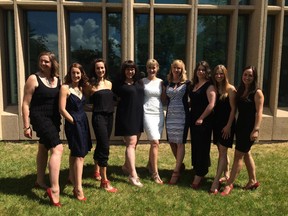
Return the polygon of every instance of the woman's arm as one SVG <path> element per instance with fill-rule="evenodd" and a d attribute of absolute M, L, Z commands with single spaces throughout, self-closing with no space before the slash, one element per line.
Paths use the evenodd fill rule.
<path fill-rule="evenodd" d="M 222 130 L 222 136 L 224 139 L 228 139 L 230 136 L 231 127 L 233 122 L 235 118 L 236 110 L 236 90 L 234 86 L 230 85 L 228 91 L 229 100 L 230 108 L 231 108 L 229 117 L 228 121 L 226 125 Z"/>
<path fill-rule="evenodd" d="M 216 99 L 216 91 L 214 86 L 212 85 L 210 85 L 207 90 L 206 93 L 208 100 L 209 103 L 208 104 L 204 111 L 198 119 L 196 120 L 195 125 L 200 125 L 202 124 L 204 119 L 212 112 L 215 105 Z"/>
<path fill-rule="evenodd" d="M 60 89 L 59 98 L 59 111 L 62 116 L 68 121 L 73 124 L 74 124 L 74 120 L 72 116 L 70 114 L 66 109 L 67 98 L 69 95 L 69 86 L 67 85 L 62 85 Z"/>
<path fill-rule="evenodd" d="M 260 126 L 262 119 L 263 109 L 264 101 L 264 97 L 263 92 L 259 89 L 258 89 L 255 94 L 254 98 L 256 111 L 255 116 L 256 114 L 255 119 L 254 127 L 250 135 L 250 139 L 253 141 L 257 140 L 258 136 L 259 136 L 259 132 Z"/>
<path fill-rule="evenodd" d="M 38 85 L 38 83 L 35 75 L 30 75 L 32 76 L 29 76 L 25 84 L 24 89 L 24 93 L 22 105 L 22 114 L 23 122 L 24 136 L 28 138 L 32 138 L 32 130 L 30 126 L 30 122 L 29 117 L 30 112 L 29 110 L 32 97 L 35 91 L 35 89 Z"/>

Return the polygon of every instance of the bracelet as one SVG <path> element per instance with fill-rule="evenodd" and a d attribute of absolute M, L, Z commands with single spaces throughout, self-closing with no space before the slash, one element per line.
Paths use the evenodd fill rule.
<path fill-rule="evenodd" d="M 24 133 L 25 132 L 30 129 L 32 128 L 30 126 L 26 128 L 22 128 L 24 129 Z"/>

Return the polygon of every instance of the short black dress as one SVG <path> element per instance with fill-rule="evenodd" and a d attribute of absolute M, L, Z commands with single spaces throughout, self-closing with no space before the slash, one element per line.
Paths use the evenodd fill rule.
<path fill-rule="evenodd" d="M 249 94 L 247 98 L 241 98 L 237 101 L 238 115 L 236 125 L 236 145 L 235 149 L 239 150 L 238 151 L 246 153 L 250 151 L 251 147 L 254 143 L 255 142 L 250 140 L 250 135 L 254 127 L 256 110 L 254 98 L 256 91 L 255 91 L 250 94 Z"/>
<path fill-rule="evenodd" d="M 59 99 L 60 81 L 58 77 L 57 87 L 53 88 L 47 87 L 41 80 L 37 74 L 35 74 L 38 82 L 38 86 L 35 90 L 30 104 L 30 112 L 29 116 L 30 118 L 30 122 L 34 131 L 36 132 L 36 136 L 39 137 L 39 143 L 44 144 L 45 148 L 49 150 L 49 149 L 54 147 L 62 143 L 59 136 L 61 121 L 61 117 L 59 112 L 58 101 Z"/>
<path fill-rule="evenodd" d="M 204 176 L 208 173 L 208 169 L 211 164 L 210 157 L 210 153 L 212 130 L 212 125 L 213 115 L 212 113 L 204 119 L 202 125 L 195 125 L 195 123 L 207 107 L 209 103 L 206 92 L 208 88 L 212 83 L 208 81 L 200 87 L 197 91 L 193 91 L 193 85 L 189 94 L 191 106 L 190 113 L 191 120 L 190 121 L 191 125 L 190 126 L 191 139 L 192 151 L 191 158 L 192 156 L 192 165 L 196 175 L 199 176 Z"/>
<path fill-rule="evenodd" d="M 85 157 L 92 147 L 91 137 L 89 127 L 87 116 L 84 110 L 84 106 L 86 101 L 85 97 L 83 94 L 81 99 L 75 95 L 71 93 L 67 98 L 66 109 L 73 118 L 74 122 L 72 125 L 69 121 L 65 120 L 65 132 L 67 139 L 70 151 L 71 151 L 71 156 L 76 157 Z"/>
<path fill-rule="evenodd" d="M 228 148 L 232 148 L 234 138 L 235 130 L 235 119 L 233 120 L 230 131 L 230 136 L 227 140 L 222 137 L 222 129 L 226 126 L 229 119 L 230 114 L 231 110 L 230 104 L 228 96 L 222 99 L 220 99 L 220 95 L 218 93 L 215 107 L 214 108 L 213 127 L 213 143 L 216 144 L 220 144 Z"/>
<path fill-rule="evenodd" d="M 120 99 L 120 100 L 117 106 L 116 116 L 115 123 L 115 136 L 129 136 L 136 135 L 143 132 L 143 114 L 144 92 L 144 87 L 142 82 L 138 81 L 131 85 L 124 83 L 122 85 L 115 89 L 115 93 Z"/>

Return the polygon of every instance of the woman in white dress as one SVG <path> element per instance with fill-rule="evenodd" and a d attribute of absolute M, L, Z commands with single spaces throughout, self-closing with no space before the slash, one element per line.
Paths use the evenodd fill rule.
<path fill-rule="evenodd" d="M 163 108 L 161 100 L 165 96 L 165 92 L 162 79 L 157 78 L 157 74 L 159 70 L 159 63 L 154 59 L 149 59 L 146 64 L 147 72 L 147 78 L 143 78 L 144 90 L 145 95 L 143 109 L 144 107 L 144 129 L 150 142 L 149 160 L 148 164 L 149 170 L 152 175 L 152 179 L 156 182 L 154 183 L 163 184 L 163 182 L 160 177 L 158 173 L 158 158 L 159 140 L 162 134 L 164 123 L 164 117 Z"/>

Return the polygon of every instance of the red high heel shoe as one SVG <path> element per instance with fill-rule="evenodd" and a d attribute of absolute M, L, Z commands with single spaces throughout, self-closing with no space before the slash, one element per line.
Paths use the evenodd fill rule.
<path fill-rule="evenodd" d="M 202 183 L 202 180 L 205 178 L 198 176 L 200 177 L 200 181 L 198 183 L 194 183 L 194 180 L 193 182 L 190 186 L 195 190 L 198 190 L 200 187 Z"/>
<path fill-rule="evenodd" d="M 52 194 L 51 188 L 47 188 L 46 192 L 44 196 L 47 197 L 48 195 L 51 204 L 56 207 L 61 207 L 61 205 L 60 201 L 57 203 L 55 203 L 53 199 Z"/>
<path fill-rule="evenodd" d="M 108 192 L 113 193 L 115 193 L 119 190 L 116 188 L 112 187 L 109 180 L 102 180 L 100 186 L 100 187 L 104 189 Z"/>
<path fill-rule="evenodd" d="M 257 180 L 257 182 L 249 186 L 247 184 L 244 188 L 244 190 L 253 190 L 257 189 L 260 185 L 260 184 Z"/>
<path fill-rule="evenodd" d="M 94 172 L 93 177 L 95 179 L 98 181 L 101 181 L 101 177 L 100 172 Z"/>
<path fill-rule="evenodd" d="M 80 201 L 86 201 L 87 199 L 84 195 L 83 198 L 79 198 L 78 196 L 78 193 L 77 193 L 75 188 L 74 187 L 73 192 L 74 197 Z"/>
<path fill-rule="evenodd" d="M 173 173 L 169 182 L 167 183 L 170 185 L 176 185 L 179 180 L 180 176 L 180 173 L 178 172 L 173 171 Z M 174 181 L 172 181 L 173 178 Z"/>
<path fill-rule="evenodd" d="M 229 185 L 226 185 L 223 191 L 222 193 L 221 191 L 221 196 L 226 196 L 230 194 L 233 188 L 233 184 Z M 229 189 L 226 189 L 227 188 Z"/>

